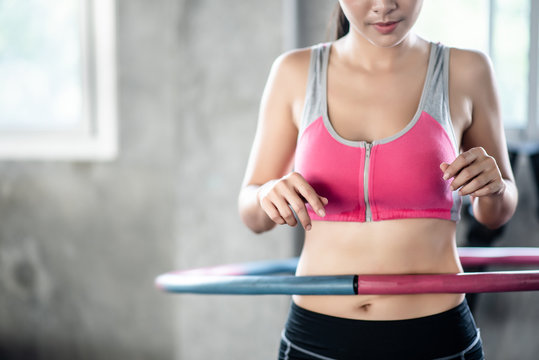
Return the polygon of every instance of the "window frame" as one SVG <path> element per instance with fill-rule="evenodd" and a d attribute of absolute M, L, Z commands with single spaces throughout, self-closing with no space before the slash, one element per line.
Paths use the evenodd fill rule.
<path fill-rule="evenodd" d="M 539 59 L 539 1 L 530 0 L 530 42 L 529 55 L 528 92 L 528 132 L 535 140 L 539 140 Z"/>
<path fill-rule="evenodd" d="M 81 7 L 81 52 L 83 107 L 82 111 L 84 124 L 80 130 L 51 132 L 41 131 L 0 131 L 0 160 L 80 160 L 109 161 L 115 159 L 118 153 L 117 79 L 116 58 L 116 0 L 79 0 Z"/>

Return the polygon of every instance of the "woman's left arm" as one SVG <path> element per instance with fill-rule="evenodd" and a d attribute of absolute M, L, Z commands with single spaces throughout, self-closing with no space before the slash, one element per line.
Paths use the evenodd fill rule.
<path fill-rule="evenodd" d="M 481 223 L 489 228 L 498 228 L 507 222 L 513 215 L 517 205 L 518 195 L 509 159 L 504 130 L 500 114 L 500 109 L 492 67 L 488 58 L 484 55 L 476 52 L 466 51 L 461 51 L 459 55 L 459 66 L 465 66 L 465 76 L 460 89 L 465 91 L 471 111 L 471 121 L 469 125 L 463 132 L 461 142 L 462 153 L 450 164 L 441 164 L 444 179 L 453 178 L 451 185 L 452 190 L 458 190 L 460 195 L 470 195 L 472 200 L 474 217 Z"/>

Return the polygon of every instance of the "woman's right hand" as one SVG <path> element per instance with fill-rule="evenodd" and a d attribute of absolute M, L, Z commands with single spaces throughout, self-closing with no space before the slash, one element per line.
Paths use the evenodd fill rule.
<path fill-rule="evenodd" d="M 257 194 L 257 198 L 260 206 L 272 221 L 280 225 L 287 224 L 291 226 L 296 226 L 297 222 L 291 209 L 293 209 L 306 232 L 311 229 L 311 220 L 306 207 L 307 202 L 317 214 L 321 217 L 325 216 L 324 206 L 328 204 L 328 199 L 317 194 L 310 184 L 304 179 L 302 175 L 296 172 L 292 172 L 279 179 L 269 181 L 259 188 Z"/>

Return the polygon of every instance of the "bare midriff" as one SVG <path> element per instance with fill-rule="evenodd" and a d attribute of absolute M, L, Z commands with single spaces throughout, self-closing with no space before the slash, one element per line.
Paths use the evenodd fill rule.
<path fill-rule="evenodd" d="M 401 219 L 366 223 L 313 221 L 311 230 L 306 233 L 305 240 L 296 273 L 298 275 L 389 274 L 438 274 L 462 272 L 456 246 L 456 223 L 452 221 L 433 219 Z M 299 306 L 312 311 L 338 317 L 367 320 L 393 320 L 414 318 L 431 315 L 451 309 L 463 301 L 464 294 L 417 294 L 413 295 L 382 295 L 294 296 L 293 300 Z"/>

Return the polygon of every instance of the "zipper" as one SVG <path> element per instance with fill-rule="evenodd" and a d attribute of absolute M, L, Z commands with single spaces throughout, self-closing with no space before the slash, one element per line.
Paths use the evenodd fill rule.
<path fill-rule="evenodd" d="M 373 146 L 373 143 L 367 142 L 365 146 L 365 158 L 363 178 L 364 191 L 365 213 L 365 222 L 372 222 L 372 214 L 370 205 L 369 200 L 369 186 L 368 182 L 370 162 L 371 150 Z"/>

